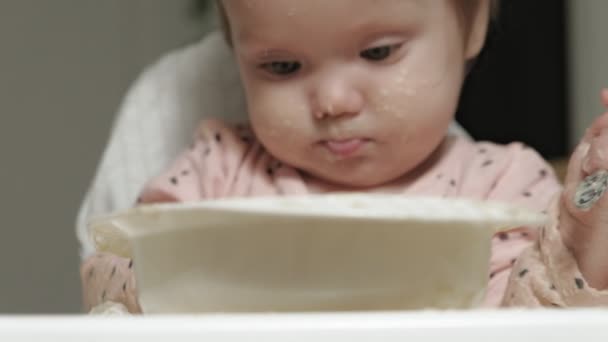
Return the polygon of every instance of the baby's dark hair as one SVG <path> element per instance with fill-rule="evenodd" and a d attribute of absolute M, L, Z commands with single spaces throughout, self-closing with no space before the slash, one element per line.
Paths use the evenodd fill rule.
<path fill-rule="evenodd" d="M 470 29 L 470 27 L 474 19 L 473 17 L 483 1 L 490 1 L 490 13 L 492 20 L 496 20 L 497 16 L 498 16 L 500 0 L 451 0 L 457 11 L 466 36 L 468 36 Z M 221 28 L 224 36 L 229 45 L 232 45 L 231 30 L 229 22 L 222 3 L 223 0 L 216 0 L 215 3 L 219 16 Z"/>

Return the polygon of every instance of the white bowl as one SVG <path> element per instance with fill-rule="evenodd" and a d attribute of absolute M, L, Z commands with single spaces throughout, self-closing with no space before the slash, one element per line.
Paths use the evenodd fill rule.
<path fill-rule="evenodd" d="M 165 204 L 144 206 L 93 220 L 90 225 L 98 250 L 134 258 L 141 307 L 145 313 L 350 311 L 355 310 L 400 310 L 429 308 L 446 309 L 469 308 L 479 304 L 484 295 L 488 277 L 491 238 L 497 230 L 524 225 L 539 225 L 545 221 L 544 215 L 496 203 L 385 195 L 342 194 L 299 197 L 232 199 L 183 204 Z"/>

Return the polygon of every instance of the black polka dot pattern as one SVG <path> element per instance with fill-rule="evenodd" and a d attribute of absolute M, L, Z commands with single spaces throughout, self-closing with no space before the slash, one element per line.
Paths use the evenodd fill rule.
<path fill-rule="evenodd" d="M 175 177 L 171 177 L 170 180 L 170 182 L 174 185 L 178 185 L 178 179 Z"/>
<path fill-rule="evenodd" d="M 583 289 L 584 287 L 584 281 L 580 278 L 575 278 L 575 283 L 578 289 Z"/>
<path fill-rule="evenodd" d="M 529 272 L 528 269 L 524 269 L 520 271 L 518 275 L 519 275 L 520 278 L 522 278 Z"/>
<path fill-rule="evenodd" d="M 546 239 L 545 238 L 545 229 L 546 231 L 545 227 L 542 227 L 540 230 L 541 241 L 542 240 Z"/>
<path fill-rule="evenodd" d="M 215 138 L 216 142 L 220 143 L 222 139 L 221 135 L 220 133 L 216 133 L 215 136 Z"/>
<path fill-rule="evenodd" d="M 480 166 L 482 167 L 486 167 L 492 164 L 494 162 L 491 160 L 487 160 Z"/>
<path fill-rule="evenodd" d="M 270 163 L 267 167 L 266 171 L 269 176 L 273 176 L 276 172 L 277 171 L 283 167 L 283 165 L 280 161 L 276 160 L 275 160 L 271 162 Z"/>
<path fill-rule="evenodd" d="M 94 257 L 90 257 L 83 265 L 81 269 L 83 296 L 84 304 L 87 311 L 101 304 L 109 301 L 124 304 L 130 313 L 137 313 L 141 312 L 136 297 L 136 291 L 134 287 L 129 289 L 127 285 L 131 281 L 130 278 L 134 277 L 133 272 L 127 269 L 127 267 L 131 260 L 107 253 L 97 253 Z M 92 278 L 88 277 L 89 273 L 94 267 L 95 271 L 92 275 Z"/>
<path fill-rule="evenodd" d="M 507 233 L 503 232 L 502 232 L 498 234 L 498 238 L 502 241 L 505 241 L 509 239 L 509 235 Z"/>

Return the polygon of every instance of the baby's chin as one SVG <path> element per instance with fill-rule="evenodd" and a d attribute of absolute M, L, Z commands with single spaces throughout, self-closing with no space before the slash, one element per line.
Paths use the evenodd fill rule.
<path fill-rule="evenodd" d="M 313 170 L 306 172 L 310 175 L 322 181 L 356 191 L 382 186 L 392 182 L 403 177 L 406 177 L 409 173 L 410 169 L 387 170 L 375 170 L 371 168 L 367 170 L 359 170 L 331 171 L 325 170 L 316 172 Z"/>
<path fill-rule="evenodd" d="M 396 179 L 395 178 L 391 179 L 365 180 L 355 179 L 350 179 L 346 180 L 343 178 L 335 179 L 326 179 L 327 182 L 338 186 L 344 187 L 345 189 L 349 189 L 355 191 L 359 190 L 363 191 L 372 188 L 378 187 L 387 184 Z"/>

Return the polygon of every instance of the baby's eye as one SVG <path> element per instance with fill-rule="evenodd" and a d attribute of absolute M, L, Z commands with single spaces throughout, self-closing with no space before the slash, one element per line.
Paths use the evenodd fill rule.
<path fill-rule="evenodd" d="M 286 76 L 294 73 L 298 71 L 301 67 L 301 63 L 296 61 L 274 61 L 272 62 L 264 63 L 260 65 L 261 68 L 270 73 L 276 75 L 282 76 Z"/>
<path fill-rule="evenodd" d="M 365 50 L 360 53 L 360 57 L 372 61 L 381 61 L 389 57 L 396 49 L 400 47 L 400 44 L 396 44 L 392 45 L 388 45 L 375 47 Z"/>

